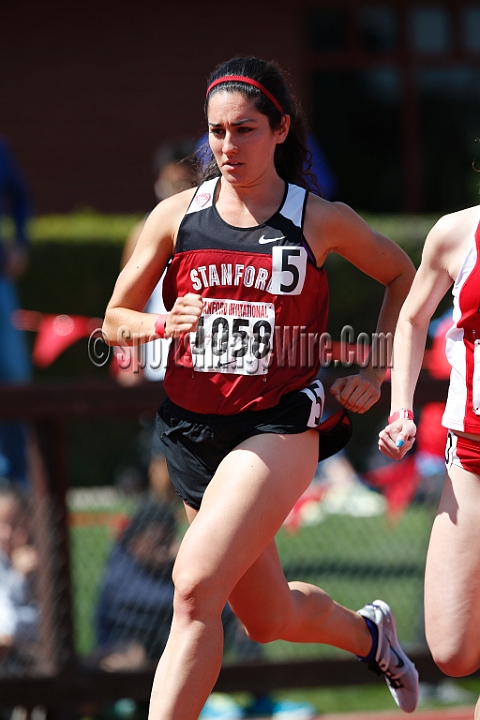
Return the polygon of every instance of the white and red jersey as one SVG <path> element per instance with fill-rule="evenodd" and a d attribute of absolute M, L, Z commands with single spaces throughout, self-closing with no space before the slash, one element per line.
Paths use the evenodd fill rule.
<path fill-rule="evenodd" d="M 446 355 L 451 367 L 450 382 L 447 402 L 442 422 L 445 427 L 465 432 L 480 434 L 480 224 L 479 224 L 453 287 L 454 306 L 453 317 L 454 324 L 446 334 Z"/>
<path fill-rule="evenodd" d="M 164 383 L 167 394 L 174 403 L 193 412 L 229 415 L 247 410 L 259 410 L 275 406 L 283 394 L 305 387 L 317 376 L 320 362 L 320 339 L 325 330 L 328 310 L 328 288 L 325 270 L 316 266 L 315 259 L 303 235 L 303 223 L 308 192 L 299 186 L 288 185 L 280 208 L 268 221 L 252 228 L 239 228 L 228 224 L 220 216 L 215 206 L 215 192 L 219 177 L 204 183 L 198 188 L 180 225 L 175 252 L 165 277 L 163 293 L 166 308 L 170 309 L 178 296 L 193 292 L 203 296 L 204 305 L 197 331 L 172 344 Z"/>

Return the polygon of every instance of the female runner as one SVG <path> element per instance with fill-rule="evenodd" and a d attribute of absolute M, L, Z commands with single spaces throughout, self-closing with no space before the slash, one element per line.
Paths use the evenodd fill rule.
<path fill-rule="evenodd" d="M 476 206 L 445 216 L 439 220 L 427 237 L 420 266 L 410 292 L 402 309 L 395 336 L 391 410 L 388 426 L 380 433 L 379 446 L 382 452 L 392 458 L 399 459 L 413 446 L 417 427 L 413 421 L 413 397 L 423 358 L 429 322 L 440 301 L 452 284 L 454 301 L 453 324 L 446 336 L 446 355 L 452 367 L 447 402 L 442 423 L 448 430 L 446 457 L 447 473 L 437 515 L 433 525 L 427 557 L 425 583 L 425 620 L 427 641 L 437 665 L 448 675 L 458 677 L 470 674 L 480 668 L 480 524 L 477 517 L 480 497 L 480 208 Z M 475 710 L 475 719 L 480 720 L 480 700 Z"/>
<path fill-rule="evenodd" d="M 198 188 L 181 193 L 160 203 L 149 217 L 133 255 L 119 277 L 105 316 L 104 333 L 109 343 L 123 345 L 162 336 L 174 338 L 164 384 L 168 397 L 159 410 L 157 426 L 165 447 L 170 476 L 185 505 L 190 524 L 174 565 L 174 616 L 169 641 L 158 666 L 151 697 L 151 720 L 195 720 L 219 676 L 223 645 L 221 613 L 227 600 L 253 640 L 265 643 L 276 639 L 330 644 L 358 655 L 382 672 L 397 703 L 407 712 L 415 710 L 418 694 L 418 673 L 397 642 L 393 615 L 387 604 L 379 600 L 356 613 L 337 604 L 323 590 L 304 582 L 286 582 L 273 539 L 295 502 L 309 485 L 325 448 L 318 431 L 324 390 L 316 378 L 319 368 L 319 339 L 326 325 L 328 292 L 323 266 L 328 252 L 337 252 L 387 287 L 378 322 L 378 333 L 392 332 L 415 271 L 401 248 L 371 229 L 348 207 L 307 193 L 302 172 L 306 158 L 303 123 L 277 66 L 254 58 L 236 58 L 219 66 L 209 81 L 205 107 L 214 162 Z M 335 382 L 330 391 L 345 408 L 362 414 L 378 399 L 385 370 L 372 363 L 357 374 Z M 169 260 L 163 288 L 168 315 L 145 314 L 142 310 Z"/>

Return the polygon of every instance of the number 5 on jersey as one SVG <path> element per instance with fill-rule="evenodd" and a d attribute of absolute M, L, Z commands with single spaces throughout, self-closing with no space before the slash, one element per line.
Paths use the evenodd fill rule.
<path fill-rule="evenodd" d="M 296 295 L 300 294 L 303 288 L 305 280 L 307 264 L 307 253 L 304 247 L 290 246 L 272 247 L 272 276 L 270 289 L 273 294 L 287 294 Z"/>

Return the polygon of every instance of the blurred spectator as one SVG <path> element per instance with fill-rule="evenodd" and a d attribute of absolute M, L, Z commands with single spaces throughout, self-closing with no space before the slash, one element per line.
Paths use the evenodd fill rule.
<path fill-rule="evenodd" d="M 13 488 L 0 488 L 0 667 L 2 672 L 29 666 L 35 659 L 37 632 L 38 610 L 35 597 L 34 575 L 38 562 L 38 556 L 34 547 L 30 544 L 26 506 L 22 496 Z"/>
<path fill-rule="evenodd" d="M 31 370 L 29 354 L 24 334 L 12 325 L 12 315 L 18 308 L 18 300 L 14 282 L 26 271 L 28 260 L 27 224 L 30 213 L 30 200 L 25 181 L 5 139 L 0 136 L 0 383 L 19 383 L 28 382 L 31 377 Z M 1 423 L 0 428 L 0 474 L 9 477 L 12 482 L 25 485 L 27 476 L 24 429 L 19 423 L 9 424 Z M 4 215 L 9 215 L 13 221 L 14 233 L 12 242 L 7 243 L 2 240 L 3 220 Z"/>

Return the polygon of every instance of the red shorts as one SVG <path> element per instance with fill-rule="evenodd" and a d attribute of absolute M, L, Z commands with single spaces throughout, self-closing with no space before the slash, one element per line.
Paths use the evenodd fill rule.
<path fill-rule="evenodd" d="M 448 430 L 446 450 L 446 463 L 447 469 L 455 465 L 480 477 L 480 441 L 476 441 L 459 436 Z"/>

